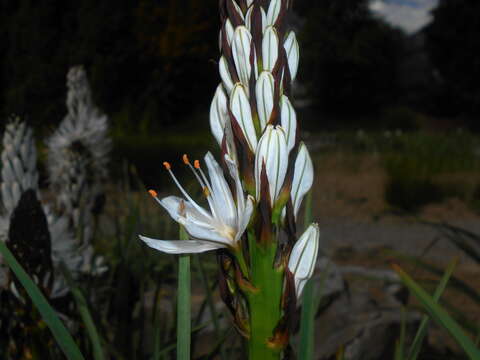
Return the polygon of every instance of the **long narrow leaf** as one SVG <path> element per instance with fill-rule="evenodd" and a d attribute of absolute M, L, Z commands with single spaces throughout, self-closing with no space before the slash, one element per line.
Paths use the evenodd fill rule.
<path fill-rule="evenodd" d="M 89 338 L 92 344 L 93 352 L 93 358 L 96 360 L 105 360 L 104 352 L 102 348 L 102 341 L 89 310 L 87 302 L 80 289 L 76 285 L 73 280 L 67 268 L 62 264 L 61 270 L 66 279 L 77 306 L 79 312 L 84 324 Z"/>
<path fill-rule="evenodd" d="M 305 285 L 303 293 L 303 301 L 301 313 L 300 332 L 300 339 L 299 360 L 312 360 L 314 351 L 314 319 L 316 311 L 314 297 L 314 286 L 313 279 L 309 279 Z M 309 226 L 312 216 L 312 192 L 309 192 L 306 199 L 305 212 L 305 228 Z"/>
<path fill-rule="evenodd" d="M 180 255 L 179 260 L 178 296 L 177 303 L 177 360 L 190 360 L 191 338 L 191 290 L 190 255 Z M 180 240 L 188 240 L 188 236 L 183 227 L 180 227 Z"/>
<path fill-rule="evenodd" d="M 480 359 L 480 351 L 473 342 L 464 332 L 456 321 L 451 318 L 445 310 L 439 305 L 435 301 L 430 295 L 426 292 L 407 274 L 397 265 L 393 265 L 394 269 L 400 277 L 402 281 L 420 302 L 433 319 L 438 323 L 444 327 L 472 360 L 476 360 Z"/>
<path fill-rule="evenodd" d="M 69 360 L 84 360 L 84 358 L 75 342 L 68 331 L 46 299 L 38 288 L 21 266 L 7 247 L 4 242 L 0 241 L 0 251 L 9 267 L 14 273 L 26 291 L 52 333 L 60 348 Z"/>
<path fill-rule="evenodd" d="M 429 321 L 429 316 L 425 314 L 422 318 L 421 322 L 409 351 L 408 360 L 416 360 L 421 350 L 424 339 L 427 333 Z M 458 262 L 458 258 L 454 258 L 451 262 L 447 268 L 439 284 L 434 293 L 433 298 L 435 302 L 438 302 L 445 289 L 448 282 Z"/>

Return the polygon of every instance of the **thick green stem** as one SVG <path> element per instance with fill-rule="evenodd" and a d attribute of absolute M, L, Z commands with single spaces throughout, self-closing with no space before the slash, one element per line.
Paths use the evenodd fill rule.
<path fill-rule="evenodd" d="M 249 309 L 250 321 L 250 337 L 248 344 L 249 360 L 279 360 L 281 355 L 281 350 L 269 342 L 273 335 L 274 330 L 282 316 L 281 305 L 283 282 L 283 270 L 275 269 L 274 264 L 276 248 L 276 243 L 265 246 L 256 243 L 252 238 L 250 242 L 251 268 L 251 282 L 258 291 L 254 293 L 248 293 L 247 297 Z"/>

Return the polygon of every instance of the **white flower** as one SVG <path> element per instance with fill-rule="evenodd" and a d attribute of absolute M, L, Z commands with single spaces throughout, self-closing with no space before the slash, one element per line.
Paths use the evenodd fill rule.
<path fill-rule="evenodd" d="M 229 95 L 233 89 L 234 85 L 232 78 L 229 71 L 228 64 L 226 59 L 223 55 L 219 61 L 219 70 L 220 76 L 227 92 Z"/>
<path fill-rule="evenodd" d="M 314 223 L 310 225 L 307 229 L 297 241 L 294 246 L 291 253 L 288 265 L 289 270 L 293 273 L 294 277 L 297 300 L 301 297 L 303 290 L 305 284 L 312 275 L 314 271 L 319 247 L 319 237 L 320 235 L 318 225 Z"/>
<path fill-rule="evenodd" d="M 258 144 L 255 160 L 255 170 L 256 196 L 259 200 L 261 187 L 261 175 L 262 167 L 265 166 L 267 178 L 269 183 L 270 201 L 272 206 L 276 199 L 284 182 L 288 166 L 288 152 L 285 131 L 281 126 L 276 126 L 275 129 L 272 125 L 268 125 Z"/>
<path fill-rule="evenodd" d="M 313 164 L 308 151 L 304 143 L 301 143 L 299 147 L 298 154 L 295 163 L 294 175 L 292 184 L 291 195 L 294 211 L 295 216 L 297 215 L 301 204 L 303 199 L 306 194 L 310 189 L 313 183 Z"/>
<path fill-rule="evenodd" d="M 245 199 L 237 167 L 231 158 L 226 155 L 225 159 L 236 187 L 236 201 L 235 201 L 221 168 L 209 152 L 204 158 L 208 169 L 209 179 L 205 176 L 197 160 L 193 168 L 185 155 L 184 162 L 190 167 L 201 186 L 208 202 L 210 210 L 206 210 L 195 202 L 180 184 L 172 172 L 168 163 L 163 163 L 185 198 L 170 196 L 160 200 L 155 192 L 151 190 L 151 194 L 167 211 L 173 219 L 184 226 L 186 231 L 193 240 L 158 240 L 141 236 L 139 237 L 151 247 L 164 252 L 173 254 L 190 253 L 198 253 L 221 248 L 227 248 L 238 249 L 238 243 L 248 224 L 254 207 L 254 199 L 250 196 Z"/>

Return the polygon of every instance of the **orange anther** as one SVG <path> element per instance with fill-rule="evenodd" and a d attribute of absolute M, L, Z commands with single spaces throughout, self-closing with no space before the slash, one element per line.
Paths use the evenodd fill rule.
<path fill-rule="evenodd" d="M 154 190 L 148 190 L 149 194 L 153 197 L 156 198 L 158 195 L 158 193 Z"/>
<path fill-rule="evenodd" d="M 170 163 L 166 162 L 163 163 L 163 164 L 166 169 L 169 170 L 171 169 L 171 167 Z"/>
<path fill-rule="evenodd" d="M 190 163 L 188 158 L 187 154 L 184 154 L 182 158 L 184 163 L 187 165 Z"/>
<path fill-rule="evenodd" d="M 194 162 L 194 166 L 196 169 L 200 169 L 200 164 L 199 160 L 195 160 Z"/>

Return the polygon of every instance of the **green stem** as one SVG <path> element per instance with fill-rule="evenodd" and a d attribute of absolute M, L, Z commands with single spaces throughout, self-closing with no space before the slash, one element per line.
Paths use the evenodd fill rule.
<path fill-rule="evenodd" d="M 282 315 L 281 307 L 281 303 L 283 283 L 283 270 L 276 269 L 273 264 L 275 259 L 276 247 L 275 243 L 271 244 L 266 247 L 256 243 L 255 239 L 250 239 L 251 271 L 251 282 L 259 291 L 247 294 L 250 319 L 250 338 L 248 341 L 249 360 L 276 360 L 280 359 L 281 353 L 281 349 L 276 348 L 268 343 Z"/>

